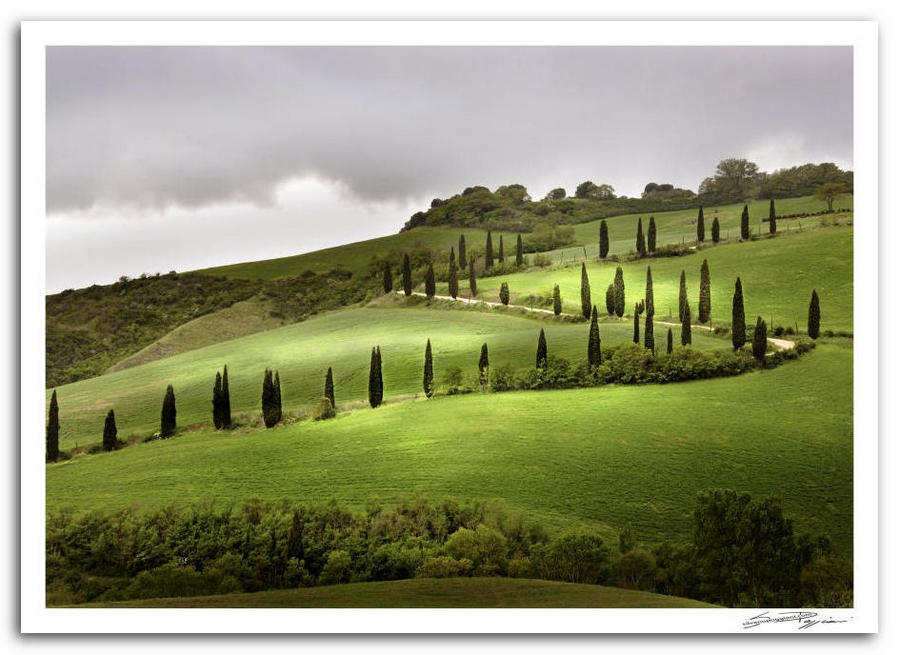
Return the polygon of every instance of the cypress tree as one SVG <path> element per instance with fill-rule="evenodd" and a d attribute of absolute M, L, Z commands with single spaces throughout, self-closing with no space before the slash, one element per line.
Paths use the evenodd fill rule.
<path fill-rule="evenodd" d="M 748 206 L 745 204 L 742 211 L 740 224 L 741 228 L 741 240 L 750 240 L 750 227 Z"/>
<path fill-rule="evenodd" d="M 104 451 L 112 451 L 118 447 L 117 430 L 114 410 L 110 409 L 106 417 L 104 427 L 102 441 L 102 447 Z"/>
<path fill-rule="evenodd" d="M 680 279 L 679 304 L 679 321 L 683 321 L 685 309 L 688 303 L 685 271 L 682 269 Z"/>
<path fill-rule="evenodd" d="M 410 262 L 408 254 L 404 252 L 402 270 L 402 278 L 404 294 L 409 297 L 412 292 L 412 280 Z"/>
<path fill-rule="evenodd" d="M 592 309 L 591 320 L 589 331 L 588 350 L 588 364 L 591 369 L 596 369 L 602 363 L 601 346 L 601 341 L 599 331 L 597 309 L 595 305 Z"/>
<path fill-rule="evenodd" d="M 547 365 L 547 345 L 544 330 L 541 328 L 539 335 L 536 353 L 536 368 L 545 369 Z"/>
<path fill-rule="evenodd" d="M 382 372 L 382 355 L 380 350 L 380 346 L 376 346 L 377 368 L 376 382 L 377 384 L 377 398 L 379 405 L 382 404 L 384 395 L 384 386 Z"/>
<path fill-rule="evenodd" d="M 697 223 L 697 240 L 702 243 L 705 239 L 705 224 L 703 210 L 701 205 L 698 212 Z"/>
<path fill-rule="evenodd" d="M 51 394 L 48 417 L 48 422 L 46 428 L 46 460 L 51 462 L 57 460 L 59 456 L 59 412 L 56 389 Z"/>
<path fill-rule="evenodd" d="M 820 319 L 820 313 L 819 298 L 815 289 L 813 290 L 809 306 L 808 317 L 808 322 L 807 333 L 809 337 L 815 340 L 819 337 Z"/>
<path fill-rule="evenodd" d="M 612 316 L 615 312 L 615 289 L 613 284 L 611 284 L 607 287 L 605 300 L 606 302 L 606 308 L 608 315 Z"/>
<path fill-rule="evenodd" d="M 770 199 L 769 212 L 769 234 L 775 234 L 777 229 L 776 226 L 776 215 L 774 199 Z"/>
<path fill-rule="evenodd" d="M 505 256 L 504 251 L 504 246 L 503 235 L 501 234 L 499 239 L 498 258 L 498 263 L 503 264 Z"/>
<path fill-rule="evenodd" d="M 652 315 L 649 312 L 646 314 L 645 321 L 644 346 L 648 349 L 655 353 L 655 339 L 653 321 Z"/>
<path fill-rule="evenodd" d="M 764 362 L 767 344 L 767 327 L 765 322 L 762 318 L 758 316 L 754 332 L 752 347 L 752 351 L 754 356 L 759 363 Z"/>
<path fill-rule="evenodd" d="M 592 304 L 591 303 L 591 295 L 590 284 L 585 264 L 586 263 L 582 263 L 581 278 L 581 304 L 582 314 L 585 319 L 590 318 Z"/>
<path fill-rule="evenodd" d="M 642 224 L 642 219 L 639 217 L 637 225 L 636 244 L 636 250 L 639 256 L 642 257 L 646 254 L 646 248 Z"/>
<path fill-rule="evenodd" d="M 708 323 L 711 318 L 711 303 L 710 276 L 708 263 L 705 258 L 701 264 L 700 275 L 700 286 L 698 308 L 698 320 L 701 324 Z"/>
<path fill-rule="evenodd" d="M 466 256 L 466 245 L 465 236 L 461 234 L 459 238 L 458 247 L 458 252 L 459 260 L 458 264 L 460 270 L 464 270 L 468 263 Z"/>
<path fill-rule="evenodd" d="M 651 267 L 648 265 L 646 277 L 645 305 L 647 316 L 652 318 L 655 314 L 653 283 L 651 271 Z"/>
<path fill-rule="evenodd" d="M 429 338 L 426 344 L 423 377 L 423 386 L 424 392 L 427 398 L 431 398 L 434 393 L 433 368 L 432 350 Z"/>
<path fill-rule="evenodd" d="M 692 344 L 691 331 L 691 310 L 689 305 L 686 301 L 684 309 L 684 314 L 682 319 L 681 332 L 681 342 L 682 346 L 686 346 Z"/>
<path fill-rule="evenodd" d="M 652 215 L 649 220 L 648 230 L 647 235 L 647 248 L 651 253 L 656 251 L 656 227 L 655 220 Z"/>
<path fill-rule="evenodd" d="M 448 286 L 449 294 L 452 298 L 456 299 L 458 295 L 458 271 L 456 263 L 454 248 L 451 248 L 449 263 L 449 273 Z"/>
<path fill-rule="evenodd" d="M 429 262 L 428 268 L 426 272 L 425 279 L 425 291 L 426 295 L 429 300 L 434 298 L 436 288 L 435 287 L 435 278 L 434 274 L 433 265 Z"/>
<path fill-rule="evenodd" d="M 620 318 L 624 315 L 625 307 L 625 288 L 623 274 L 621 267 L 617 266 L 614 280 L 615 300 L 615 314 Z"/>
<path fill-rule="evenodd" d="M 332 408 L 336 409 L 334 389 L 333 372 L 331 367 L 329 367 L 326 374 L 324 392 L 324 397 L 328 398 Z"/>
<path fill-rule="evenodd" d="M 499 294 L 500 299 L 503 305 L 508 306 L 509 302 L 509 290 L 507 282 L 503 282 L 500 289 Z"/>
<path fill-rule="evenodd" d="M 168 385 L 164 399 L 161 412 L 160 429 L 161 438 L 167 438 L 175 435 L 176 425 L 176 407 L 174 391 L 172 385 Z"/>
<path fill-rule="evenodd" d="M 523 243 L 521 233 L 517 234 L 516 253 L 516 266 L 520 267 L 524 266 L 524 256 Z"/>
<path fill-rule="evenodd" d="M 470 293 L 473 298 L 477 295 L 477 285 L 474 267 L 474 259 L 469 259 L 469 285 Z"/>
<path fill-rule="evenodd" d="M 222 428 L 222 379 L 221 375 L 217 370 L 215 378 L 212 401 L 213 409 L 212 411 L 214 428 L 218 430 Z"/>
<path fill-rule="evenodd" d="M 738 351 L 746 342 L 746 331 L 744 307 L 741 279 L 738 277 L 735 283 L 735 289 L 733 297 L 732 320 L 732 340 L 734 349 Z"/>
<path fill-rule="evenodd" d="M 600 224 L 599 247 L 599 255 L 601 259 L 605 259 L 607 257 L 609 250 L 609 240 L 607 223 L 605 219 L 603 219 Z"/>
<path fill-rule="evenodd" d="M 635 305 L 633 320 L 633 342 L 636 344 L 640 344 L 640 308 L 638 304 Z"/>
<path fill-rule="evenodd" d="M 555 283 L 553 291 L 553 310 L 555 315 L 558 316 L 561 314 L 562 305 L 561 300 L 559 285 Z"/>
<path fill-rule="evenodd" d="M 383 384 L 381 372 L 380 347 L 373 347 L 371 356 L 368 393 L 370 406 L 374 408 L 378 407 L 381 403 L 383 398 Z"/>
<path fill-rule="evenodd" d="M 673 350 L 673 332 L 670 326 L 667 333 L 667 354 L 671 354 Z"/>
<path fill-rule="evenodd" d="M 479 376 L 479 380 L 483 391 L 486 390 L 489 379 L 489 364 L 488 347 L 486 343 L 483 343 L 478 364 Z"/>
<path fill-rule="evenodd" d="M 491 231 L 488 231 L 486 239 L 485 254 L 485 270 L 492 268 L 494 264 L 494 257 Z"/>
<path fill-rule="evenodd" d="M 278 371 L 275 371 L 273 384 L 274 388 L 274 403 L 276 422 L 280 422 L 282 419 L 282 401 L 280 379 Z"/>
<path fill-rule="evenodd" d="M 712 224 L 711 233 L 712 239 L 714 243 L 718 243 L 720 239 L 720 230 L 719 221 L 717 216 L 715 216 Z"/>
<path fill-rule="evenodd" d="M 229 383 L 227 365 L 223 366 L 222 383 L 222 425 L 223 429 L 230 429 L 232 424 Z"/>
<path fill-rule="evenodd" d="M 274 407 L 275 403 L 275 396 L 272 372 L 270 369 L 266 368 L 264 375 L 261 400 L 263 419 L 266 427 L 271 429 L 276 423 L 276 416 Z"/>
<path fill-rule="evenodd" d="M 393 288 L 393 283 L 392 274 L 389 263 L 385 260 L 383 270 L 383 285 L 384 293 L 390 293 Z"/>

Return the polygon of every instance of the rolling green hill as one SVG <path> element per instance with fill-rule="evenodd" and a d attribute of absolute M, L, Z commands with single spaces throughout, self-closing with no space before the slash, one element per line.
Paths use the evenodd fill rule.
<path fill-rule="evenodd" d="M 388 299 L 384 307 L 367 307 L 333 312 L 299 323 L 194 350 L 58 388 L 61 427 L 60 442 L 62 449 L 99 442 L 106 412 L 114 407 L 121 439 L 137 434 L 145 436 L 158 430 L 162 398 L 168 383 L 175 387 L 179 426 L 210 421 L 212 388 L 216 371 L 228 364 L 233 411 L 251 413 L 254 422 L 259 415 L 262 378 L 266 366 L 280 371 L 285 411 L 311 410 L 322 397 L 325 372 L 330 365 L 334 369 L 337 404 L 362 403 L 367 397 L 368 370 L 371 348 L 379 344 L 383 354 L 386 398 L 422 393 L 422 371 L 425 342 L 430 337 L 434 351 L 436 380 L 439 384 L 448 366 L 459 366 L 470 378 L 475 376 L 481 343 L 488 342 L 493 368 L 509 362 L 519 368 L 532 364 L 540 328 L 545 328 L 550 352 L 579 362 L 586 358 L 588 325 L 547 318 L 540 320 L 500 309 L 489 311 L 479 309 L 455 310 L 424 307 L 416 303 L 409 307 L 400 297 Z M 632 340 L 632 324 L 628 319 L 605 321 L 601 324 L 601 339 L 605 347 Z M 693 347 L 707 350 L 727 348 L 729 342 L 697 330 Z M 656 326 L 657 343 L 665 344 L 665 327 Z"/>
<path fill-rule="evenodd" d="M 494 577 L 484 578 L 414 579 L 383 582 L 357 583 L 274 591 L 194 597 L 165 598 L 109 603 L 92 603 L 75 607 L 237 608 L 356 607 L 388 607 L 392 608 L 441 607 L 515 607 L 530 608 L 559 607 L 582 608 L 711 608 L 715 606 L 695 600 L 613 587 L 536 580 Z"/>
<path fill-rule="evenodd" d="M 333 420 L 218 433 L 208 427 L 187 431 L 169 440 L 138 445 L 115 452 L 80 457 L 47 466 L 47 511 L 180 504 L 207 497 L 223 503 L 252 497 L 320 502 L 332 498 L 347 506 L 360 508 L 373 499 L 389 500 L 421 492 L 426 498 L 499 499 L 515 510 L 556 529 L 588 525 L 614 541 L 620 527 L 630 521 L 639 540 L 688 539 L 696 493 L 712 487 L 736 488 L 755 497 L 780 496 L 787 516 L 795 517 L 798 530 L 829 535 L 844 555 L 852 549 L 852 350 L 846 346 L 822 344 L 812 353 L 780 367 L 728 378 L 665 385 L 615 386 L 575 390 L 477 394 L 401 403 L 344 413 Z M 445 312 L 422 311 L 425 320 L 447 321 Z M 155 373 L 144 385 L 163 394 Z M 62 407 L 75 398 L 61 394 Z M 287 396 L 296 396 L 296 387 L 289 386 Z M 159 410 L 154 402 L 147 419 Z M 526 323 L 532 336 L 536 325 Z M 412 314 L 421 310 L 392 310 Z"/>

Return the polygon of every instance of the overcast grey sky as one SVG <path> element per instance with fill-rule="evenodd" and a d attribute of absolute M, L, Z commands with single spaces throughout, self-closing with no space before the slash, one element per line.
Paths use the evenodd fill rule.
<path fill-rule="evenodd" d="M 767 170 L 808 162 L 830 161 L 852 168 L 852 53 L 850 48 L 790 47 L 725 48 L 699 47 L 391 47 L 49 47 L 47 51 L 47 292 L 115 280 L 120 274 L 180 270 L 287 255 L 396 232 L 411 213 L 471 185 L 525 184 L 535 198 L 560 185 L 570 193 L 585 179 L 612 184 L 619 194 L 638 195 L 647 181 L 666 182 L 694 190 L 723 157 L 748 157 Z"/>

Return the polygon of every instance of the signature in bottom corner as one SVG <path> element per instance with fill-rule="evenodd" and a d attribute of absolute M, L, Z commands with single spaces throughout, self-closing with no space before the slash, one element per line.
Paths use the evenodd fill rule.
<path fill-rule="evenodd" d="M 764 624 L 781 623 L 798 623 L 797 630 L 804 630 L 820 624 L 831 624 L 844 623 L 849 621 L 849 619 L 838 619 L 831 617 L 816 618 L 819 616 L 817 612 L 807 611 L 787 611 L 772 614 L 768 611 L 765 611 L 743 622 L 741 626 L 745 629 L 754 628 Z"/>

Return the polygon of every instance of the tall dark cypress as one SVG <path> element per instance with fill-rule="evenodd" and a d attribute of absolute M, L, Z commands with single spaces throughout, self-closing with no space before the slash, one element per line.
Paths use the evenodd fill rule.
<path fill-rule="evenodd" d="M 381 369 L 380 347 L 373 347 L 371 356 L 368 393 L 370 406 L 374 408 L 378 407 L 381 403 L 383 398 L 383 383 Z"/>
<path fill-rule="evenodd" d="M 808 322 L 807 333 L 811 339 L 818 339 L 820 328 L 820 311 L 819 298 L 815 289 L 813 290 L 809 306 L 808 315 Z"/>
<path fill-rule="evenodd" d="M 48 420 L 46 428 L 46 461 L 51 462 L 56 461 L 59 456 L 59 410 L 56 390 L 54 390 L 51 396 L 48 415 Z"/>
<path fill-rule="evenodd" d="M 749 212 L 747 204 L 745 204 L 742 211 L 740 227 L 741 231 L 741 240 L 750 240 L 750 225 Z"/>
<path fill-rule="evenodd" d="M 710 275 L 708 263 L 705 258 L 701 264 L 700 275 L 699 297 L 698 308 L 698 319 L 699 323 L 704 324 L 709 322 L 711 318 L 711 302 Z"/>
<path fill-rule="evenodd" d="M 718 217 L 714 216 L 712 225 L 711 232 L 712 239 L 714 243 L 718 243 L 720 239 L 720 229 Z"/>
<path fill-rule="evenodd" d="M 560 316 L 562 308 L 560 290 L 558 284 L 555 284 L 553 291 L 553 309 L 555 316 Z"/>
<path fill-rule="evenodd" d="M 404 294 L 409 297 L 412 292 L 412 279 L 410 262 L 408 254 L 404 252 L 402 270 L 402 278 Z"/>
<path fill-rule="evenodd" d="M 212 401 L 213 409 L 212 411 L 214 428 L 218 430 L 222 428 L 222 378 L 221 373 L 217 371 L 215 378 Z"/>
<path fill-rule="evenodd" d="M 601 220 L 599 236 L 599 255 L 601 259 L 605 259 L 609 252 L 609 239 L 607 223 L 605 219 Z"/>
<path fill-rule="evenodd" d="M 592 307 L 591 321 L 589 330 L 588 351 L 588 364 L 591 369 L 596 369 L 602 363 L 601 344 L 598 322 L 598 315 L 596 306 Z"/>
<path fill-rule="evenodd" d="M 705 239 L 705 223 L 703 211 L 703 207 L 701 205 L 699 208 L 697 220 L 697 240 L 702 243 Z"/>
<path fill-rule="evenodd" d="M 489 370 L 490 366 L 489 362 L 488 347 L 486 343 L 483 343 L 481 349 L 478 365 L 479 375 L 479 381 L 482 387 L 482 391 L 486 391 L 489 380 Z"/>
<path fill-rule="evenodd" d="M 229 382 L 227 365 L 224 364 L 222 378 L 222 425 L 223 429 L 231 429 L 232 425 Z"/>
<path fill-rule="evenodd" d="M 102 441 L 102 447 L 104 451 L 111 451 L 118 448 L 117 429 L 114 410 L 110 409 L 106 417 L 104 427 Z"/>
<path fill-rule="evenodd" d="M 458 264 L 460 270 L 465 270 L 468 264 L 468 261 L 466 255 L 466 245 L 465 236 L 461 234 L 459 238 L 458 247 L 458 255 L 459 259 Z"/>
<path fill-rule="evenodd" d="M 282 419 L 282 399 L 280 379 L 277 369 L 274 374 L 273 386 L 274 388 L 274 403 L 276 422 L 280 422 Z"/>
<path fill-rule="evenodd" d="M 646 253 L 646 246 L 643 231 L 642 223 L 642 219 L 639 217 L 637 225 L 636 242 L 636 251 L 639 256 L 643 257 Z"/>
<path fill-rule="evenodd" d="M 536 353 L 536 368 L 545 369 L 547 365 L 547 344 L 545 334 L 543 328 L 541 328 L 539 335 Z"/>
<path fill-rule="evenodd" d="M 607 288 L 605 302 L 608 315 L 611 316 L 615 313 L 615 289 L 613 284 L 610 284 Z"/>
<path fill-rule="evenodd" d="M 615 295 L 615 314 L 620 318 L 624 315 L 625 307 L 625 287 L 623 275 L 623 272 L 620 266 L 617 267 L 614 279 Z"/>
<path fill-rule="evenodd" d="M 382 280 L 384 293 L 390 293 L 393 289 L 393 281 L 392 274 L 389 263 L 385 260 L 383 268 Z"/>
<path fill-rule="evenodd" d="M 657 234 L 655 220 L 653 216 L 650 216 L 647 234 L 647 249 L 652 253 L 656 251 L 656 240 Z"/>
<path fill-rule="evenodd" d="M 167 438 L 175 435 L 176 425 L 176 405 L 174 391 L 172 385 L 168 385 L 162 406 L 160 424 L 160 433 L 162 438 Z"/>
<path fill-rule="evenodd" d="M 633 316 L 633 342 L 636 344 L 640 344 L 640 306 L 636 303 Z"/>
<path fill-rule="evenodd" d="M 591 303 L 591 295 L 590 284 L 586 268 L 585 263 L 582 263 L 581 276 L 581 308 L 583 317 L 586 319 L 590 318 L 592 304 Z"/>
<path fill-rule="evenodd" d="M 429 338 L 426 344 L 424 365 L 423 374 L 423 389 L 427 398 L 431 398 L 434 393 L 433 366 L 432 351 L 430 340 Z"/>
<path fill-rule="evenodd" d="M 499 240 L 498 256 L 497 258 L 499 264 L 503 264 L 505 256 L 504 249 L 504 245 L 503 236 L 501 233 Z"/>
<path fill-rule="evenodd" d="M 691 331 L 691 311 L 689 303 L 685 302 L 684 314 L 681 323 L 681 345 L 686 346 L 692 344 Z"/>
<path fill-rule="evenodd" d="M 732 318 L 732 340 L 734 349 L 738 351 L 746 342 L 746 329 L 742 285 L 739 276 L 735 283 L 735 289 L 733 297 Z"/>
<path fill-rule="evenodd" d="M 648 312 L 645 319 L 644 346 L 653 352 L 655 352 L 655 340 L 653 320 L 653 316 Z"/>
<path fill-rule="evenodd" d="M 448 287 L 449 294 L 452 298 L 456 299 L 458 295 L 458 271 L 456 263 L 454 248 L 451 248 L 449 260 Z"/>
<path fill-rule="evenodd" d="M 384 385 L 382 371 L 382 355 L 380 350 L 380 346 L 376 346 L 377 370 L 376 380 L 377 386 L 377 397 L 379 405 L 382 404 L 384 396 Z"/>
<path fill-rule="evenodd" d="M 754 332 L 752 344 L 752 351 L 754 356 L 759 363 L 764 362 L 767 345 L 767 327 L 765 322 L 762 318 L 758 316 Z"/>
<path fill-rule="evenodd" d="M 277 422 L 277 414 L 275 408 L 275 394 L 272 370 L 265 368 L 261 399 L 261 403 L 263 418 L 266 428 L 272 428 Z"/>
<path fill-rule="evenodd" d="M 776 215 L 774 199 L 770 199 L 769 212 L 769 234 L 775 234 L 777 229 L 776 226 Z"/>
<path fill-rule="evenodd" d="M 524 256 L 523 243 L 521 233 L 517 234 L 516 251 L 516 266 L 520 267 L 524 266 Z"/>
<path fill-rule="evenodd" d="M 324 397 L 328 398 L 331 404 L 331 407 L 336 410 L 336 406 L 334 388 L 334 384 L 332 367 L 329 367 L 326 374 L 324 392 Z"/>
<path fill-rule="evenodd" d="M 650 266 L 648 266 L 646 276 L 645 305 L 645 311 L 647 312 L 647 316 L 651 318 L 655 315 L 654 296 L 652 275 Z"/>
<path fill-rule="evenodd" d="M 433 266 L 430 262 L 426 271 L 425 280 L 425 292 L 428 299 L 433 299 L 436 289 L 434 271 Z"/>
<path fill-rule="evenodd" d="M 494 264 L 494 256 L 491 231 L 488 231 L 486 239 L 485 254 L 485 270 L 492 268 Z"/>
<path fill-rule="evenodd" d="M 477 294 L 477 284 L 475 272 L 474 267 L 474 259 L 469 259 L 469 285 L 470 293 L 473 299 Z"/>
<path fill-rule="evenodd" d="M 685 271 L 682 269 L 680 279 L 679 302 L 679 321 L 683 321 L 684 317 L 684 311 L 688 304 L 688 299 L 687 292 Z"/>
<path fill-rule="evenodd" d="M 509 303 L 510 297 L 508 284 L 504 281 L 501 285 L 499 292 L 499 296 L 502 303 L 506 307 Z"/>
<path fill-rule="evenodd" d="M 667 333 L 667 354 L 671 354 L 673 351 L 673 332 L 670 326 Z"/>

